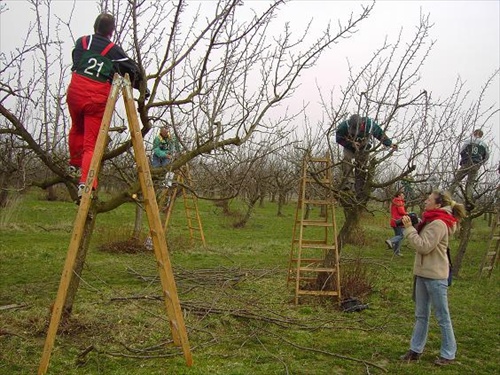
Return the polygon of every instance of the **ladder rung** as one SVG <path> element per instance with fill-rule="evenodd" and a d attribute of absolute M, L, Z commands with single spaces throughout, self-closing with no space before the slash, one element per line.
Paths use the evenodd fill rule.
<path fill-rule="evenodd" d="M 308 159 L 308 162 L 329 162 L 330 160 L 329 158 L 325 158 L 316 157 Z"/>
<path fill-rule="evenodd" d="M 305 295 L 314 295 L 333 296 L 338 296 L 339 293 L 336 291 L 321 291 L 303 290 L 297 290 L 298 294 Z"/>
<path fill-rule="evenodd" d="M 302 239 L 302 246 L 307 245 L 326 245 L 325 240 L 306 240 Z M 296 244 L 300 243 L 300 239 L 298 238 L 292 241 Z"/>
<path fill-rule="evenodd" d="M 336 271 L 335 269 L 331 268 L 320 268 L 322 267 L 314 268 L 304 267 L 300 267 L 299 269 L 300 271 L 309 272 L 330 272 L 332 273 Z"/>
<path fill-rule="evenodd" d="M 325 240 L 307 240 L 303 239 L 302 242 L 303 246 L 305 244 L 325 244 Z M 300 241 L 300 239 L 294 239 L 294 243 L 299 243 Z"/>
<path fill-rule="evenodd" d="M 310 226 L 327 227 L 333 227 L 333 223 L 322 221 L 305 220 L 301 222 L 303 226 Z"/>
<path fill-rule="evenodd" d="M 317 277 L 299 277 L 299 281 L 308 282 L 315 282 L 317 279 Z M 295 281 L 295 278 L 292 279 Z"/>
<path fill-rule="evenodd" d="M 496 256 L 497 252 L 495 251 L 491 251 L 486 254 L 487 257 Z"/>
<path fill-rule="evenodd" d="M 304 203 L 308 204 L 323 205 L 328 205 L 332 204 L 332 201 L 326 200 L 310 200 L 306 199 L 305 201 L 304 199 Z"/>
<path fill-rule="evenodd" d="M 335 245 L 319 244 L 302 244 L 302 248 L 313 249 L 331 250 L 333 250 L 336 248 Z"/>
<path fill-rule="evenodd" d="M 314 258 L 301 258 L 300 261 L 303 262 L 320 263 L 324 262 L 324 259 Z M 295 258 L 291 260 L 293 261 L 296 262 L 300 259 L 297 258 Z"/>

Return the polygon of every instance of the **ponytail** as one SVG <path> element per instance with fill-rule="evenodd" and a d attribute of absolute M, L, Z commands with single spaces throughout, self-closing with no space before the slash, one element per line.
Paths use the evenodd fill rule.
<path fill-rule="evenodd" d="M 464 205 L 456 202 L 452 199 L 450 193 L 445 191 L 436 191 L 431 192 L 435 197 L 435 201 L 443 207 L 450 206 L 452 210 L 452 215 L 459 221 L 467 216 L 466 211 Z"/>

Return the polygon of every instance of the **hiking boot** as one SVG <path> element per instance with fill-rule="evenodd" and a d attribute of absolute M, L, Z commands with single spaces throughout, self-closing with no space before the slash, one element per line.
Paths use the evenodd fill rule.
<path fill-rule="evenodd" d="M 395 252 L 394 255 L 397 256 L 402 257 L 403 256 L 401 252 Z"/>
<path fill-rule="evenodd" d="M 434 364 L 438 366 L 445 366 L 453 363 L 455 361 L 452 359 L 448 359 L 441 357 L 440 357 L 434 361 Z"/>
<path fill-rule="evenodd" d="M 77 200 L 75 202 L 78 206 L 80 203 L 85 190 L 85 185 L 84 183 L 80 183 L 78 186 L 77 196 L 78 196 Z M 90 198 L 93 199 L 94 197 L 94 189 L 92 188 L 91 194 Z"/>
<path fill-rule="evenodd" d="M 401 360 L 404 361 L 410 362 L 413 361 L 417 361 L 420 359 L 421 353 L 417 353 L 411 350 L 410 349 L 407 353 L 400 357 Z"/>
<path fill-rule="evenodd" d="M 77 200 L 74 202 L 78 205 L 80 204 L 81 200 L 82 197 L 85 189 L 85 184 L 81 183 L 80 183 L 77 188 Z"/>
<path fill-rule="evenodd" d="M 68 168 L 68 175 L 73 178 L 79 178 L 81 175 L 81 170 L 80 168 L 76 166 L 70 165 Z"/>
<path fill-rule="evenodd" d="M 82 183 L 78 185 L 78 193 L 77 191 L 78 198 L 80 198 L 81 199 L 83 195 L 85 188 L 85 184 Z"/>
<path fill-rule="evenodd" d="M 389 239 L 384 242 L 387 244 L 389 250 L 392 250 L 393 249 L 393 245 L 391 241 Z"/>

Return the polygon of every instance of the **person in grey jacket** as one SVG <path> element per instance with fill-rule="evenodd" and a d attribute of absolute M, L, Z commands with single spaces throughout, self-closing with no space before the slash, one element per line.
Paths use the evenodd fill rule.
<path fill-rule="evenodd" d="M 416 252 L 413 270 L 415 281 L 414 287 L 415 313 L 416 319 L 410 344 L 410 350 L 400 358 L 407 362 L 418 360 L 423 352 L 427 339 L 431 306 L 434 310 L 441 332 L 441 343 L 440 356 L 434 363 L 441 366 L 452 363 L 455 358 L 457 347 L 448 306 L 447 292 L 448 286 L 448 278 L 450 270 L 449 260 L 447 252 L 450 235 L 454 233 L 458 223 L 466 214 L 463 205 L 455 203 L 448 192 L 433 191 L 425 201 L 425 210 L 422 216 L 422 221 L 418 224 L 417 228 L 413 227 L 409 216 L 404 216 L 402 220 L 404 227 L 404 236 L 410 245 Z"/>

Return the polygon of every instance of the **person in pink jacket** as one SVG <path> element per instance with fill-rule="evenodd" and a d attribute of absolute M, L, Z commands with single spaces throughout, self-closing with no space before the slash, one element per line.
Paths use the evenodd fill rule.
<path fill-rule="evenodd" d="M 402 256 L 401 251 L 401 243 L 403 239 L 403 226 L 396 224 L 396 221 L 400 219 L 407 214 L 405 207 L 404 194 L 401 192 L 397 192 L 394 197 L 391 204 L 391 217 L 390 224 L 394 231 L 394 237 L 385 241 L 389 249 L 393 250 L 394 254 L 398 256 Z"/>
<path fill-rule="evenodd" d="M 425 210 L 422 216 L 422 221 L 414 227 L 409 216 L 405 215 L 402 219 L 404 227 L 404 236 L 416 252 L 413 270 L 415 280 L 414 287 L 415 315 L 416 319 L 410 343 L 410 350 L 400 358 L 405 361 L 418 361 L 423 352 L 427 339 L 431 309 L 433 307 L 441 332 L 441 342 L 440 357 L 434 363 L 441 366 L 453 363 L 456 354 L 457 348 L 449 310 L 447 294 L 450 269 L 448 252 L 449 238 L 455 231 L 458 223 L 466 214 L 464 206 L 453 201 L 448 192 L 434 191 L 428 197 L 425 202 Z"/>

